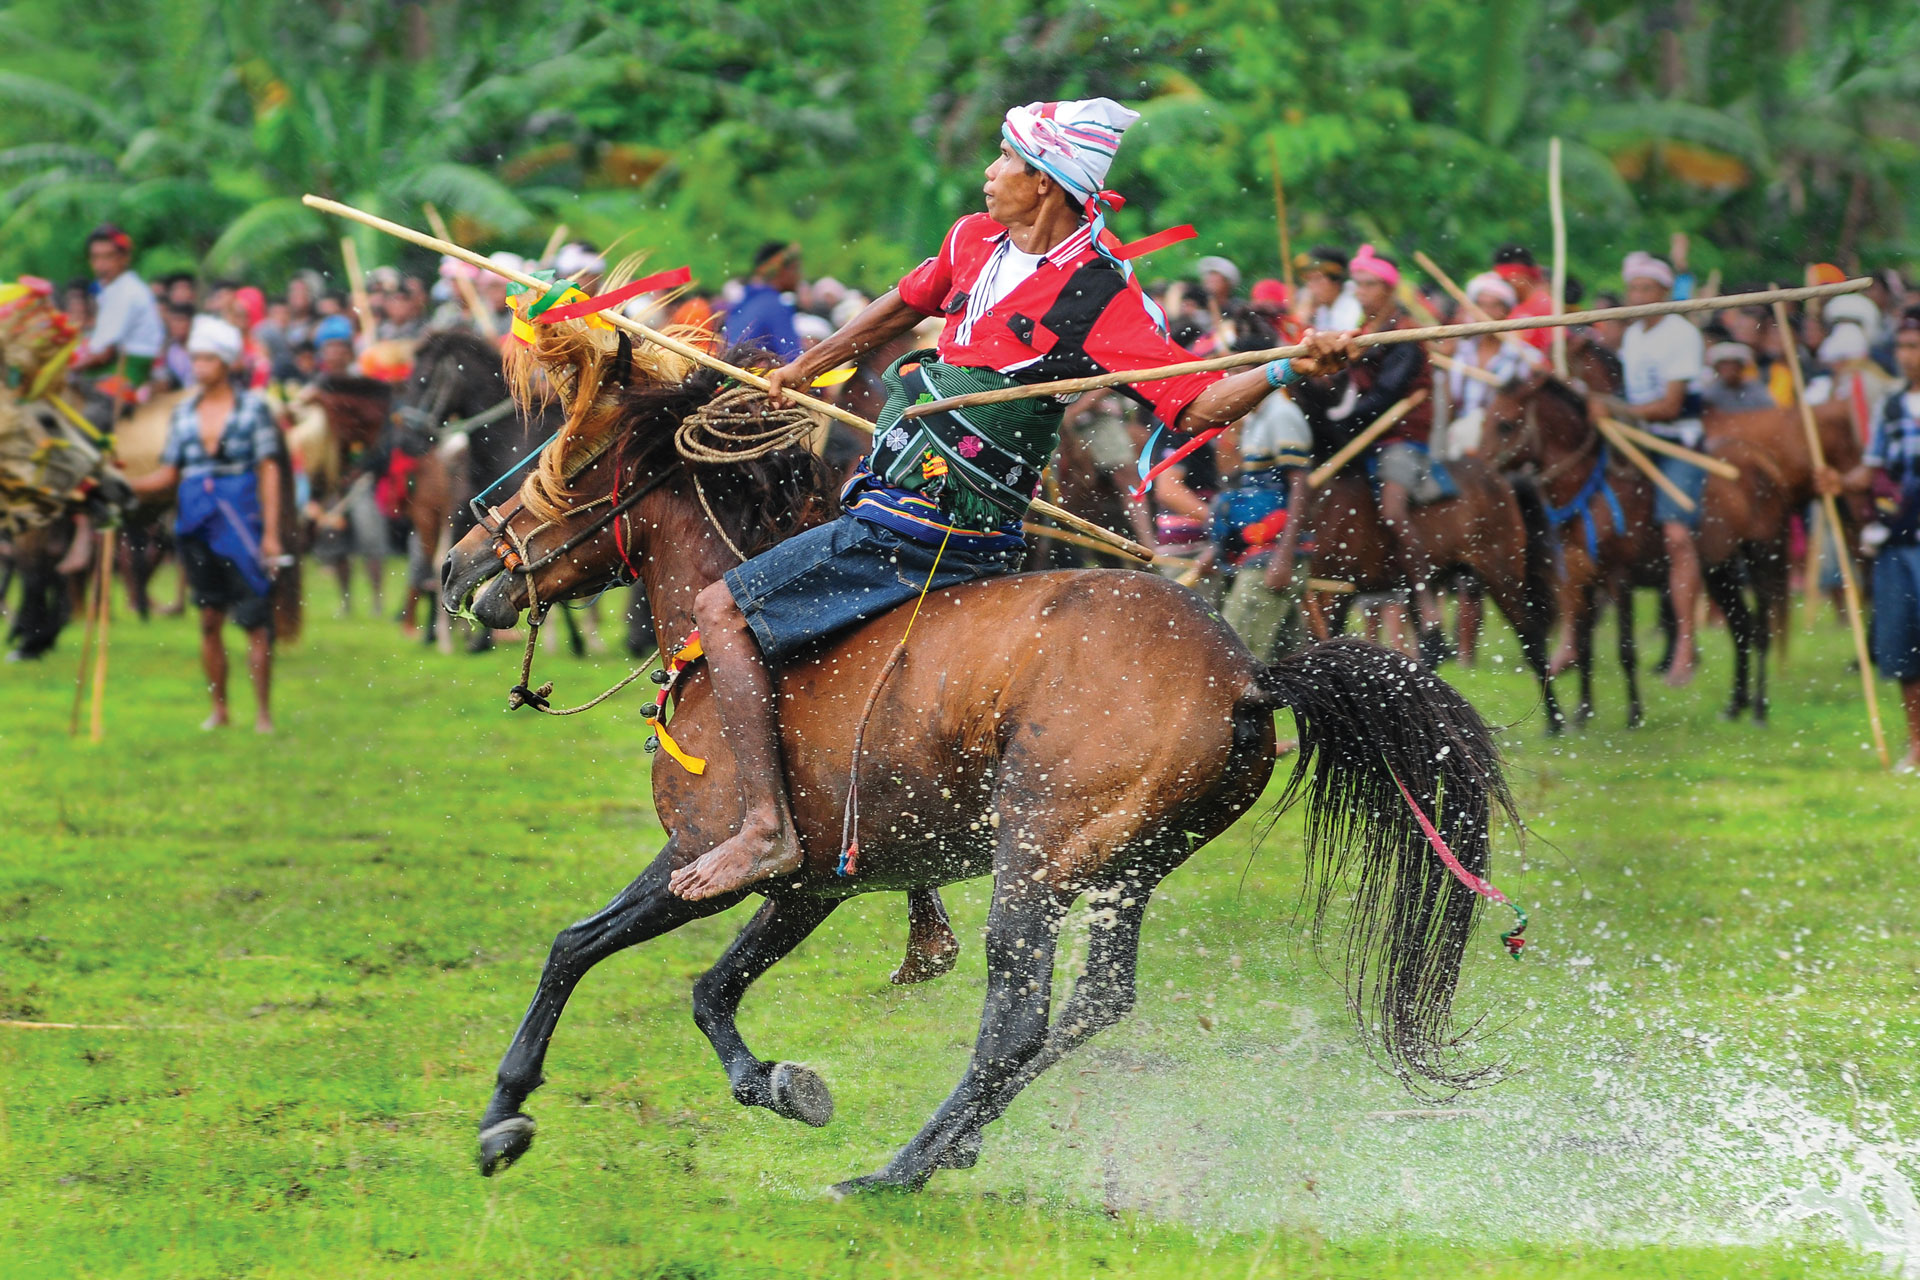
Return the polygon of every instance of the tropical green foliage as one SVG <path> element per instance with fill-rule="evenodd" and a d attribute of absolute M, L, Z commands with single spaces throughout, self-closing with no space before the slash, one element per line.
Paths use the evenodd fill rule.
<path fill-rule="evenodd" d="M 814 270 L 880 282 L 925 252 L 949 220 L 968 208 L 1007 103 L 1100 92 L 1144 110 L 1113 177 L 1134 203 L 1116 219 L 1123 236 L 1191 220 L 1202 240 L 1154 260 L 1163 273 L 1206 251 L 1225 251 L 1265 274 L 1274 270 L 1273 162 L 1285 177 L 1295 243 L 1373 239 L 1468 264 L 1505 239 L 1546 245 L 1546 140 L 1563 138 L 1574 269 L 1600 283 L 1626 247 L 1663 248 L 1674 230 L 1693 234 L 1698 265 L 1736 282 L 1797 275 L 1801 262 L 1896 263 L 1917 247 L 1902 196 L 1920 183 L 1920 8 L 1897 0 L 1356 0 L 1336 7 L 1252 0 L 543 0 L 324 0 L 21 0 L 0 12 L 0 270 L 77 271 L 81 226 L 111 216 L 135 233 L 148 271 L 183 265 L 268 276 L 336 261 L 338 232 L 296 202 L 313 189 L 416 222 L 419 202 L 436 200 L 466 239 L 529 251 L 557 220 L 586 235 L 692 262 L 705 277 L 740 269 L 755 243 L 774 235 L 802 239 Z M 392 259 L 399 247 L 366 239 L 367 260 Z"/>

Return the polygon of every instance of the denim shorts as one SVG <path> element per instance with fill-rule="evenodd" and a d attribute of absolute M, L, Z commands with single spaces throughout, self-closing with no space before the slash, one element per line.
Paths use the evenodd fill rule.
<path fill-rule="evenodd" d="M 1698 529 L 1700 508 L 1707 472 L 1683 460 L 1663 455 L 1656 455 L 1653 460 L 1658 468 L 1694 505 L 1694 510 L 1686 511 L 1668 495 L 1665 490 L 1656 486 L 1654 516 L 1656 524 L 1679 523 L 1690 529 Z"/>
<path fill-rule="evenodd" d="M 847 513 L 836 520 L 801 533 L 729 571 L 724 577 L 733 598 L 746 617 L 766 661 L 778 661 L 809 644 L 916 598 L 926 586 L 940 548 L 922 544 Z M 1019 570 L 1026 558 L 1024 544 L 997 551 L 962 551 L 950 545 L 938 557 L 933 589 Z"/>
<path fill-rule="evenodd" d="M 1873 578 L 1874 606 L 1872 634 L 1873 659 L 1885 678 L 1903 683 L 1920 680 L 1920 546 L 1884 546 L 1875 561 Z"/>

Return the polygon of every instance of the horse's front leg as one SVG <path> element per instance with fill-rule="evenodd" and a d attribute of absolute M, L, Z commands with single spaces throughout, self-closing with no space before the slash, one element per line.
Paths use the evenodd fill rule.
<path fill-rule="evenodd" d="M 985 954 L 990 979 L 975 1052 L 957 1087 L 920 1132 L 879 1172 L 837 1185 L 839 1195 L 883 1185 L 918 1190 L 944 1161 L 952 1144 L 975 1131 L 1001 1092 L 1041 1050 L 1047 1034 L 1053 961 L 1059 926 L 1078 891 L 1032 879 L 1037 865 L 1026 857 L 1009 857 L 1005 834 L 993 905 L 989 913 Z"/>
<path fill-rule="evenodd" d="M 694 986 L 692 1004 L 694 1020 L 713 1046 L 729 1078 L 734 1098 L 743 1105 L 764 1107 L 784 1117 L 818 1127 L 830 1122 L 834 1103 L 825 1083 L 813 1071 L 791 1062 L 768 1063 L 755 1057 L 738 1031 L 735 1014 L 750 985 L 804 940 L 839 904 L 840 900 L 804 895 L 770 897 L 718 961 Z"/>
<path fill-rule="evenodd" d="M 513 1163 L 532 1145 L 535 1129 L 533 1120 L 519 1110 L 526 1097 L 543 1083 L 542 1065 L 557 1023 L 575 986 L 596 963 L 625 948 L 663 934 L 692 920 L 723 911 L 747 896 L 742 892 L 694 902 L 677 897 L 666 886 L 674 865 L 675 848 L 671 841 L 653 863 L 601 911 L 560 931 L 554 942 L 534 996 L 499 1067 L 494 1092 L 480 1122 L 480 1171 L 489 1176 Z"/>

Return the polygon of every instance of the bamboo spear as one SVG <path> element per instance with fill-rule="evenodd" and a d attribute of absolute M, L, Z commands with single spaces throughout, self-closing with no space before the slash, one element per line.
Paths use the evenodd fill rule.
<path fill-rule="evenodd" d="M 1415 251 L 1413 256 L 1417 264 L 1431 277 L 1468 313 L 1480 321 L 1489 321 L 1493 318 L 1476 304 L 1450 276 L 1422 251 Z"/>
<path fill-rule="evenodd" d="M 1678 445 L 1630 424 L 1609 418 L 1608 423 L 1615 431 L 1644 448 L 1670 456 L 1709 473 L 1730 480 L 1738 481 L 1742 474 L 1738 467 L 1721 459 Z"/>
<path fill-rule="evenodd" d="M 1861 611 L 1861 601 L 1850 549 L 1846 545 L 1836 497 L 1823 493 L 1821 508 L 1831 534 L 1842 578 L 1843 592 L 1875 748 L 1883 768 L 1892 764 L 1879 710 L 1872 666 Z M 1807 401 L 1797 342 L 1782 298 L 1774 303 L 1775 324 L 1780 334 L 1809 451 L 1816 474 L 1827 466 L 1812 407 Z"/>
<path fill-rule="evenodd" d="M 493 317 L 486 309 L 472 281 L 463 275 L 454 275 L 454 285 L 476 326 L 484 337 L 492 339 L 498 336 Z M 447 225 L 434 204 L 428 202 L 423 205 L 423 210 L 434 233 L 444 240 L 452 240 Z"/>
<path fill-rule="evenodd" d="M 1687 299 L 1545 316 L 1533 316 L 1455 325 L 1389 330 L 1356 335 L 1354 345 L 1361 348 L 1410 342 L 1431 342 L 1487 334 L 1598 323 L 1801 300 L 1862 292 L 1872 287 L 1872 279 L 1860 278 L 1833 284 L 1783 290 L 1770 290 L 1710 299 Z M 1150 382 L 1198 373 L 1249 367 L 1308 353 L 1305 344 L 1294 344 L 1261 351 L 1245 352 L 1151 368 L 971 393 L 910 406 L 904 416 L 911 417 L 979 404 L 1078 393 L 1116 385 Z"/>
<path fill-rule="evenodd" d="M 1333 455 L 1330 459 L 1312 472 L 1308 478 L 1309 488 L 1320 489 L 1336 474 L 1377 439 L 1427 399 L 1428 392 L 1423 388 L 1398 401 Z"/>
<path fill-rule="evenodd" d="M 508 268 L 451 241 L 430 235 L 330 199 L 308 194 L 302 198 L 307 206 L 364 224 L 393 236 L 455 258 L 535 290 L 545 291 L 551 284 L 531 274 Z M 727 363 L 703 349 L 652 328 L 612 309 L 599 314 L 611 325 L 764 392 L 769 384 L 763 376 Z M 1105 543 L 1119 553 L 1142 562 L 1151 562 L 1153 550 L 1038 498 L 1030 505 L 1034 512 Z M 873 423 L 841 407 L 793 389 L 783 391 L 788 399 L 871 434 L 876 429 Z"/>
<path fill-rule="evenodd" d="M 360 330 L 360 346 L 372 340 L 375 323 L 356 245 L 351 236 L 342 236 L 341 249 L 352 305 L 359 320 Z"/>
<path fill-rule="evenodd" d="M 1295 283 L 1290 246 L 1290 236 L 1287 210 L 1276 137 L 1270 133 L 1268 138 L 1273 180 L 1273 185 L 1280 254 L 1284 281 L 1291 296 Z"/>
<path fill-rule="evenodd" d="M 1561 174 L 1561 139 L 1556 136 L 1550 140 L 1549 159 L 1549 194 L 1553 244 L 1553 262 L 1551 284 L 1553 313 L 1557 318 L 1565 309 L 1566 259 L 1566 226 Z M 1565 327 L 1556 327 L 1552 335 L 1552 363 L 1557 377 L 1564 381 L 1568 376 L 1568 366 Z"/>
<path fill-rule="evenodd" d="M 1619 425 L 1612 419 L 1603 416 L 1595 418 L 1595 425 L 1610 444 L 1640 470 L 1675 503 L 1685 511 L 1693 512 L 1697 505 L 1639 449 L 1635 442 L 1619 431 Z"/>

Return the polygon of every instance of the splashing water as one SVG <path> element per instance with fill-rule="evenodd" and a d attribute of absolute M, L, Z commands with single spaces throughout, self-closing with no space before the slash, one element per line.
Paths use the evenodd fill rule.
<path fill-rule="evenodd" d="M 1551 978 L 1588 980 L 1580 1009 L 1530 1015 L 1490 1034 L 1491 1045 L 1512 1053 L 1523 1071 L 1441 1106 L 1413 1102 L 1353 1045 L 1349 1025 L 1335 1013 L 1254 1000 L 1188 1003 L 1181 993 L 1147 1003 L 1144 1022 L 1119 1028 L 1047 1079 L 990 1136 L 982 1173 L 1028 1190 L 1184 1220 L 1204 1231 L 1245 1231 L 1281 1226 L 1333 1234 L 1384 1232 L 1450 1240 L 1726 1245 L 1838 1243 L 1883 1258 L 1891 1271 L 1920 1280 L 1920 1204 L 1912 1179 L 1920 1146 L 1901 1143 L 1888 1108 L 1855 1095 L 1850 1124 L 1819 1111 L 1794 1067 L 1736 1047 L 1731 1035 L 1648 1016 L 1643 991 L 1630 1012 L 1610 986 L 1577 957 Z M 1739 1033 L 1779 1054 L 1782 1044 L 1751 1025 Z"/>

